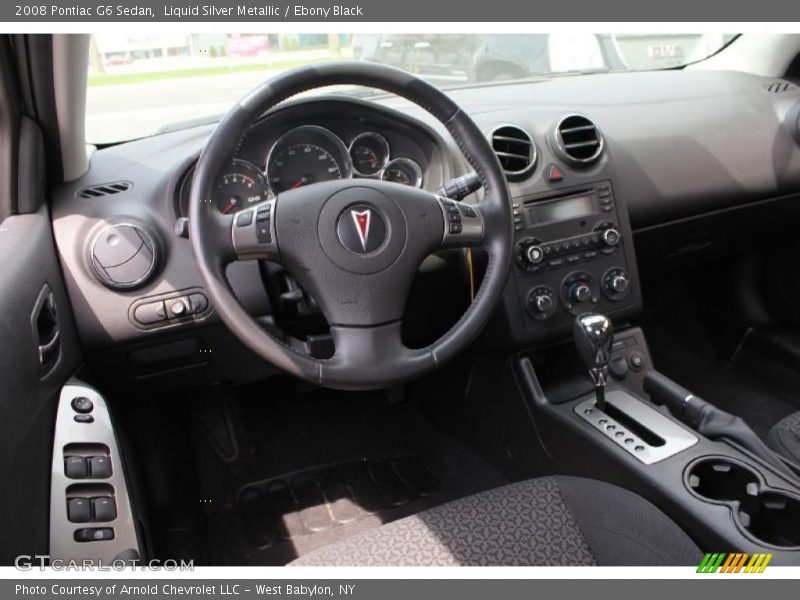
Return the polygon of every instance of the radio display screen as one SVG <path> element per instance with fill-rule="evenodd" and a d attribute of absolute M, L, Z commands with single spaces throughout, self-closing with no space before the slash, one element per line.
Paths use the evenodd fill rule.
<path fill-rule="evenodd" d="M 570 197 L 535 205 L 527 209 L 527 218 L 530 223 L 540 223 L 565 220 L 579 217 L 591 214 L 595 212 L 594 203 L 594 197 L 593 193 L 585 193 Z"/>

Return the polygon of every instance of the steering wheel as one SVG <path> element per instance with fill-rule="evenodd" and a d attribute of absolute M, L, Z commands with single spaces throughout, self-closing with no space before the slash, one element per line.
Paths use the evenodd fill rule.
<path fill-rule="evenodd" d="M 190 237 L 197 265 L 215 309 L 232 332 L 256 354 L 293 375 L 322 386 L 344 389 L 371 389 L 398 384 L 438 368 L 466 348 L 487 323 L 504 288 L 512 259 L 512 212 L 506 180 L 492 147 L 477 126 L 453 101 L 435 87 L 401 70 L 369 63 L 333 62 L 291 70 L 262 84 L 230 109 L 213 132 L 197 162 L 189 205 Z M 357 85 L 375 88 L 404 97 L 428 111 L 444 125 L 482 181 L 484 196 L 478 205 L 461 204 L 414 187 L 368 179 L 326 181 L 283 192 L 274 198 L 227 215 L 220 214 L 211 199 L 218 174 L 229 164 L 254 121 L 281 102 L 301 92 L 332 85 Z M 280 263 L 315 298 L 329 325 L 335 348 L 332 358 L 318 359 L 297 350 L 260 326 L 243 308 L 228 286 L 224 267 L 238 259 L 265 259 Z M 424 258 L 442 248 L 475 247 L 486 251 L 488 260 L 483 280 L 472 304 L 455 325 L 432 345 L 419 349 L 406 348 L 401 339 L 401 321 L 411 284 Z"/>

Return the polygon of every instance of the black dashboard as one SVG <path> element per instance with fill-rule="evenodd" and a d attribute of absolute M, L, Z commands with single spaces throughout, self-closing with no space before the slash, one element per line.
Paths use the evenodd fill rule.
<path fill-rule="evenodd" d="M 489 337 L 516 348 L 544 343 L 564 334 L 575 312 L 593 307 L 621 320 L 635 314 L 642 304 L 639 271 L 653 254 L 668 254 L 664 239 L 678 250 L 694 233 L 687 223 L 739 207 L 768 207 L 763 203 L 800 194 L 800 88 L 790 85 L 778 93 L 770 90 L 773 80 L 740 73 L 683 70 L 586 76 L 473 87 L 449 92 L 490 138 L 509 179 L 515 217 L 516 263 Z M 88 174 L 55 190 L 52 205 L 53 228 L 82 342 L 89 353 L 125 343 L 161 344 L 218 322 L 212 306 L 206 304 L 189 242 L 180 231 L 194 163 L 213 127 L 202 126 L 109 147 L 94 154 Z M 432 190 L 468 169 L 445 129 L 424 111 L 398 98 L 357 99 L 321 95 L 288 102 L 261 119 L 244 139 L 229 170 L 221 174 L 214 201 L 222 212 L 327 178 L 366 177 L 387 179 Z M 264 289 L 268 269 L 252 260 L 232 265 L 227 276 L 235 293 L 251 313 L 268 321 L 273 311 Z M 478 201 L 479 192 L 465 201 Z"/>

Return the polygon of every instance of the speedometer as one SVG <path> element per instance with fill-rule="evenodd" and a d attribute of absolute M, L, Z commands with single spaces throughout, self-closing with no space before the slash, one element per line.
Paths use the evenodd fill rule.
<path fill-rule="evenodd" d="M 317 182 L 342 178 L 342 169 L 336 160 L 329 151 L 315 144 L 306 143 L 292 145 L 280 150 L 273 158 L 268 175 L 270 185 L 276 194 L 284 191 Z"/>
<path fill-rule="evenodd" d="M 347 149 L 341 139 L 328 130 L 317 126 L 303 126 L 291 130 L 279 139 L 271 149 L 268 155 L 266 169 L 268 183 L 272 191 L 276 194 L 303 186 L 324 181 L 347 178 L 351 175 L 352 168 Z"/>

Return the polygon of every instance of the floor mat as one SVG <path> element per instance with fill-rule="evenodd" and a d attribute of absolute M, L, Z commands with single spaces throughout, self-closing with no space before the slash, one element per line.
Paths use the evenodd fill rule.
<path fill-rule="evenodd" d="M 440 481 L 416 457 L 405 456 L 387 459 L 368 460 L 313 469 L 246 486 L 239 494 L 237 508 L 247 543 L 253 552 L 269 553 L 275 562 L 285 562 L 311 549 L 350 535 L 364 529 L 364 525 L 381 523 L 411 512 L 416 512 L 432 505 L 442 490 Z"/>
<path fill-rule="evenodd" d="M 234 441 L 219 443 L 220 434 L 206 426 L 195 426 L 195 453 L 206 524 L 207 561 L 214 565 L 282 565 L 312 550 L 404 516 L 410 515 L 453 499 L 504 484 L 506 480 L 470 450 L 451 437 L 436 432 L 420 414 L 415 401 L 391 402 L 385 393 L 340 393 L 323 390 L 297 396 L 284 389 L 282 400 L 260 398 L 258 389 L 238 390 L 232 397 L 210 399 L 216 409 L 199 407 L 196 411 L 214 424 L 228 422 Z M 219 416 L 219 406 L 225 406 L 226 417 Z"/>

